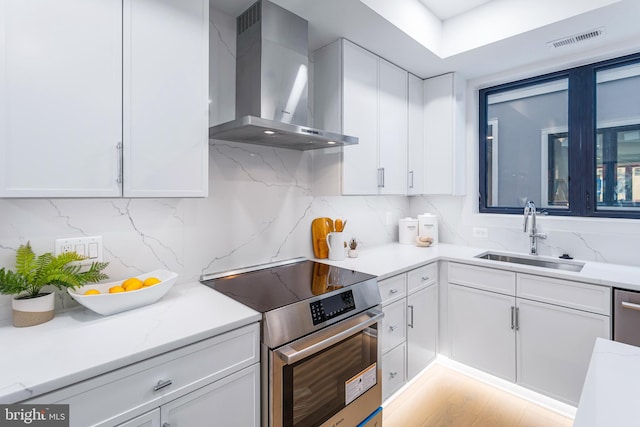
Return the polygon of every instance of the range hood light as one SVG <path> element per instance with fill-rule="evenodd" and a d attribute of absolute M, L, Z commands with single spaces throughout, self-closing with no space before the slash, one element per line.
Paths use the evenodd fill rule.
<path fill-rule="evenodd" d="M 336 142 L 334 141 L 327 141 L 327 144 L 332 145 L 336 144 Z"/>
<path fill-rule="evenodd" d="M 264 133 L 268 135 L 274 135 L 275 133 L 275 131 L 271 130 L 265 130 Z"/>

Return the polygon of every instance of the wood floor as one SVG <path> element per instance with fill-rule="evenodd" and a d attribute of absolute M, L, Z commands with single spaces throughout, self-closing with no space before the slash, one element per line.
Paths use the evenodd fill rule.
<path fill-rule="evenodd" d="M 541 427 L 571 427 L 574 421 L 520 398 L 471 378 L 441 365 L 436 364 L 428 370 L 399 397 L 390 402 L 383 410 L 383 427 L 414 427 L 441 426 L 464 427 L 470 426 Z"/>

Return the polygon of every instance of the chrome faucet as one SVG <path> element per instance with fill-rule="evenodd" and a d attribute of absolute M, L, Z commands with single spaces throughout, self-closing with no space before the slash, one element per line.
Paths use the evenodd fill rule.
<path fill-rule="evenodd" d="M 525 233 L 529 227 L 530 248 L 530 255 L 538 255 L 537 244 L 537 238 L 546 239 L 547 235 L 544 233 L 537 233 L 536 214 L 537 214 L 536 207 L 533 201 L 529 199 L 526 203 L 524 207 L 524 225 L 523 230 Z M 531 225 L 532 226 L 528 227 L 529 217 L 531 217 Z"/>

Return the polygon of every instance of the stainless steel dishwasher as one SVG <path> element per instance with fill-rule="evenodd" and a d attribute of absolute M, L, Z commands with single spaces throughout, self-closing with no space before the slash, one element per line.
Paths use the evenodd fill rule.
<path fill-rule="evenodd" d="M 613 337 L 614 341 L 622 342 L 640 347 L 640 292 L 618 289 L 614 289 L 614 302 Z"/>

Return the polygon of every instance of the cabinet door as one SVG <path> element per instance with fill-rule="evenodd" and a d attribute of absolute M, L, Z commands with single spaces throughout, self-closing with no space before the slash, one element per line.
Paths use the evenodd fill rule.
<path fill-rule="evenodd" d="M 597 337 L 610 339 L 610 318 L 606 316 L 528 300 L 518 299 L 518 318 L 517 351 L 518 383 L 526 387 L 570 404 L 576 406 L 578 402 L 595 342 Z"/>
<path fill-rule="evenodd" d="M 437 285 L 434 284 L 409 295 L 407 299 L 408 318 L 407 337 L 407 378 L 411 379 L 424 369 L 430 362 L 434 360 L 437 354 L 438 307 L 438 298 Z"/>
<path fill-rule="evenodd" d="M 122 13 L 120 2 L 104 0 L 3 0 L 0 6 L 0 107 L 0 197 L 112 197 L 120 195 L 120 187 L 117 181 L 119 160 L 118 144 L 122 139 L 121 115 L 122 111 Z"/>
<path fill-rule="evenodd" d="M 455 74 L 451 73 L 424 80 L 425 154 L 425 194 L 463 195 L 465 191 L 465 159 L 464 86 Z"/>
<path fill-rule="evenodd" d="M 344 195 L 373 195 L 378 193 L 378 87 L 378 57 L 367 51 L 347 41 L 343 43 L 343 132 L 348 135 L 358 136 L 360 144 L 344 148 L 343 153 L 342 190 Z"/>
<path fill-rule="evenodd" d="M 161 409 L 157 408 L 133 419 L 118 425 L 118 427 L 160 427 L 160 410 Z"/>
<path fill-rule="evenodd" d="M 390 397 L 395 392 L 401 388 L 405 383 L 406 344 L 404 343 L 382 355 L 382 397 L 383 401 Z"/>
<path fill-rule="evenodd" d="M 167 423 L 171 426 L 196 426 L 209 425 L 258 427 L 260 423 L 260 400 L 259 363 L 251 366 L 175 400 L 161 407 L 161 418 L 163 425 Z"/>
<path fill-rule="evenodd" d="M 208 169 L 208 0 L 124 0 L 124 113 L 123 193 L 125 197 L 194 197 L 207 195 Z"/>
<path fill-rule="evenodd" d="M 515 355 L 516 344 L 512 312 L 515 312 L 515 297 L 449 284 L 448 285 L 448 305 L 449 339 L 452 359 L 515 383 L 516 376 Z"/>
<path fill-rule="evenodd" d="M 408 161 L 407 195 L 414 195 L 423 194 L 424 190 L 424 105 L 423 80 L 409 73 L 408 88 Z"/>
<path fill-rule="evenodd" d="M 381 345 L 381 350 L 383 353 L 402 343 L 406 340 L 406 304 L 405 299 L 402 299 L 393 303 L 383 306 L 384 317 L 382 321 L 382 327 L 380 339 Z"/>
<path fill-rule="evenodd" d="M 379 63 L 379 158 L 378 164 L 381 171 L 382 181 L 380 188 L 380 194 L 407 194 L 407 148 L 408 104 L 407 100 L 408 80 L 408 73 L 400 68 L 380 58 Z"/>

